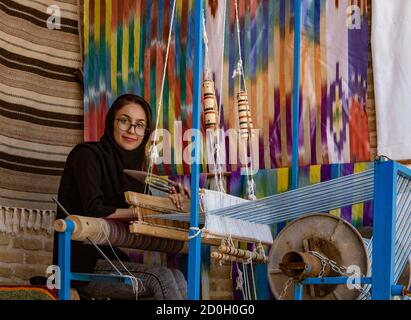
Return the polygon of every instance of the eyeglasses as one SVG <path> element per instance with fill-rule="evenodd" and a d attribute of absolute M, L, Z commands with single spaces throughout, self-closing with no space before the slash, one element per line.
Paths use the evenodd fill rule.
<path fill-rule="evenodd" d="M 129 131 L 131 127 L 134 127 L 134 130 L 133 130 L 137 136 L 143 136 L 146 134 L 147 128 L 144 123 L 138 122 L 140 123 L 134 124 L 132 124 L 130 120 L 126 118 L 118 118 L 120 119 L 116 119 L 118 128 L 122 131 Z"/>

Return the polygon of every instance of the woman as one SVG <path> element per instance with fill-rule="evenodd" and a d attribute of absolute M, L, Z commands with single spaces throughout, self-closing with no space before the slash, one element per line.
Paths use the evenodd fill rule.
<path fill-rule="evenodd" d="M 144 192 L 144 185 L 124 174 L 123 169 L 145 170 L 145 148 L 152 130 L 152 119 L 150 105 L 141 97 L 131 94 L 119 96 L 109 110 L 106 117 L 104 134 L 100 141 L 78 144 L 68 156 L 60 184 L 58 195 L 58 200 L 70 214 L 98 217 L 107 217 L 111 215 L 131 215 L 133 209 L 129 209 L 124 197 L 124 191 Z M 137 278 L 145 278 L 144 286 L 158 299 L 176 299 L 185 298 L 186 283 L 180 271 L 163 268 L 153 268 L 142 265 L 127 263 L 126 266 Z M 103 260 L 99 252 L 91 245 L 76 241 L 72 241 L 72 272 L 91 273 L 110 273 L 114 272 L 111 264 Z M 95 294 L 102 292 L 107 293 L 107 284 L 101 283 L 86 283 L 86 287 L 79 282 L 73 285 L 79 288 L 80 293 Z M 128 256 L 118 248 L 114 248 L 115 253 L 108 247 L 100 247 L 105 255 L 114 261 L 119 257 L 123 261 L 129 261 Z M 180 186 L 179 191 L 169 195 L 175 205 L 179 208 L 184 197 L 190 197 L 188 191 Z M 131 288 L 119 288 L 118 285 L 110 284 L 115 291 L 122 291 L 121 298 L 134 297 Z M 54 264 L 57 264 L 57 232 L 54 238 Z M 59 207 L 57 213 L 57 219 L 67 217 Z M 166 288 L 163 282 L 167 282 Z"/>

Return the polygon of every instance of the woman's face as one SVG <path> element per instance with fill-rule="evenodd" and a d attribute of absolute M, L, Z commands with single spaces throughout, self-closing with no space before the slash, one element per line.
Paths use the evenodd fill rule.
<path fill-rule="evenodd" d="M 146 114 L 142 106 L 138 104 L 134 103 L 129 103 L 117 111 L 115 116 L 113 133 L 115 142 L 123 149 L 127 151 L 133 150 L 139 147 L 143 141 L 144 137 L 145 128 L 147 128 L 147 123 Z"/>

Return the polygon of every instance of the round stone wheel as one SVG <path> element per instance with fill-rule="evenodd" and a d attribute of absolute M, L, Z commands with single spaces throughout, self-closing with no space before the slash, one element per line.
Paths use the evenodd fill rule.
<path fill-rule="evenodd" d="M 269 257 L 268 272 L 269 284 L 272 292 L 277 300 L 283 291 L 289 278 L 281 270 L 279 266 L 285 254 L 292 251 L 297 252 L 317 251 L 323 255 L 333 260 L 340 266 L 359 266 L 361 274 L 369 275 L 369 263 L 368 254 L 363 240 L 359 232 L 350 224 L 342 219 L 332 215 L 319 213 L 307 215 L 293 221 L 284 228 L 276 238 L 270 250 Z M 314 286 L 304 286 L 303 291 L 303 300 L 356 300 L 362 293 L 358 290 L 350 290 L 347 285 L 318 285 Z M 292 284 L 284 296 L 283 300 L 290 300 L 294 299 L 294 292 Z M 332 270 L 328 277 L 341 276 Z"/>

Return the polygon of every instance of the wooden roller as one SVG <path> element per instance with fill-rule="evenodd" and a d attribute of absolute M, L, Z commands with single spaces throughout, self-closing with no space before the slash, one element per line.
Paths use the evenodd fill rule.
<path fill-rule="evenodd" d="M 223 254 L 231 255 L 236 257 L 247 261 L 250 259 L 254 262 L 257 263 L 267 263 L 269 259 L 268 258 L 268 257 L 255 251 L 251 251 L 223 245 L 219 246 L 219 251 Z"/>
<path fill-rule="evenodd" d="M 250 134 L 252 134 L 253 125 L 252 121 L 250 108 L 249 106 L 247 93 L 243 91 L 240 91 L 237 96 L 238 110 L 239 115 L 240 135 L 242 139 L 248 138 Z"/>
<path fill-rule="evenodd" d="M 109 228 L 106 220 L 100 218 L 88 217 L 84 216 L 70 215 L 67 219 L 72 221 L 74 224 L 74 229 L 72 233 L 71 239 L 78 241 L 87 241 L 87 238 L 96 239 L 101 237 L 102 233 L 107 235 L 109 232 Z M 60 232 L 65 232 L 67 227 L 65 220 L 59 219 L 54 222 L 55 231 Z"/>
<path fill-rule="evenodd" d="M 214 251 L 214 252 L 211 253 L 211 258 L 228 262 L 230 262 L 243 263 L 247 261 L 238 257 Z"/>
<path fill-rule="evenodd" d="M 68 219 L 74 223 L 74 228 L 71 239 L 78 241 L 86 242 L 88 238 L 99 244 L 105 244 L 105 235 L 109 235 L 110 227 L 108 221 L 102 218 L 98 218 L 72 215 Z M 127 231 L 136 236 L 146 236 L 150 238 L 157 238 L 166 239 L 173 241 L 188 242 L 188 230 L 166 227 L 158 225 L 158 226 L 142 223 L 130 223 L 128 230 L 126 226 L 123 230 Z M 54 222 L 54 229 L 58 232 L 65 232 L 67 228 L 67 224 L 65 220 L 59 219 Z M 202 241 L 204 244 L 215 245 L 220 245 L 221 240 L 213 238 L 203 238 Z"/>
<path fill-rule="evenodd" d="M 217 127 L 217 112 L 215 92 L 214 86 L 214 82 L 210 80 L 205 80 L 203 84 L 204 94 L 204 120 L 205 128 L 208 129 L 216 129 Z"/>

